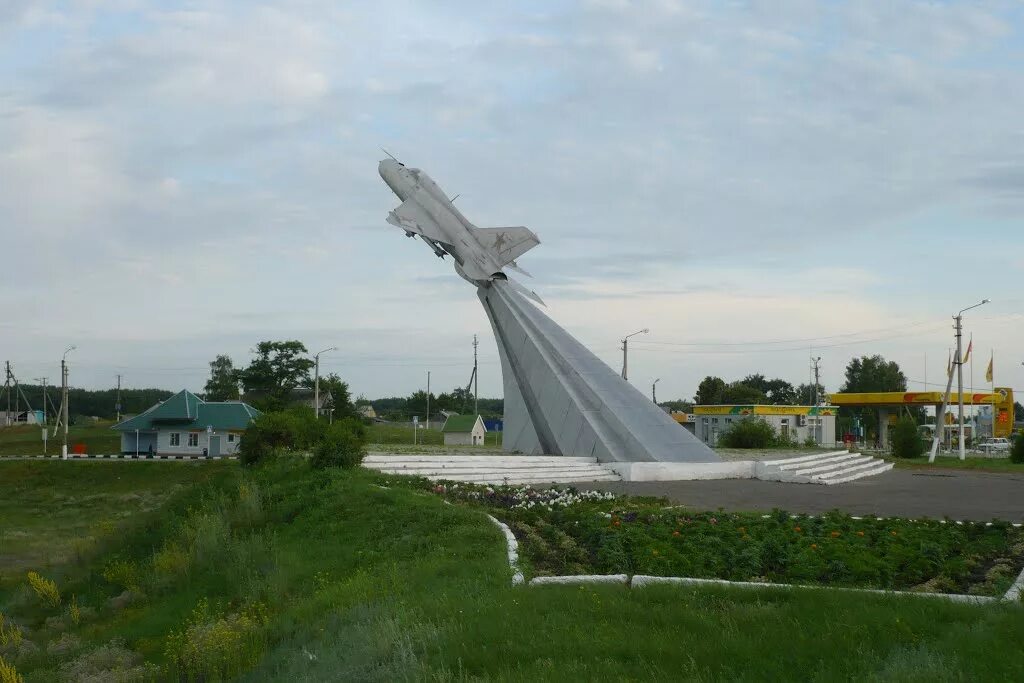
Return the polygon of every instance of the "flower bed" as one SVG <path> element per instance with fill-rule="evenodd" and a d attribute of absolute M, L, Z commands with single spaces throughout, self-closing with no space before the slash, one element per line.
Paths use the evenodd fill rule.
<path fill-rule="evenodd" d="M 769 515 L 753 513 L 695 512 L 654 499 L 615 497 L 608 493 L 567 489 L 534 490 L 527 487 L 485 487 L 462 484 L 430 484 L 430 489 L 452 500 L 481 505 L 510 526 L 520 543 L 520 551 L 532 575 L 601 574 L 640 574 L 747 581 L 988 595 L 1002 595 L 1024 566 L 1024 531 L 1007 523 L 959 523 L 934 520 L 858 519 L 836 511 L 819 517 L 793 516 L 779 509 Z"/>

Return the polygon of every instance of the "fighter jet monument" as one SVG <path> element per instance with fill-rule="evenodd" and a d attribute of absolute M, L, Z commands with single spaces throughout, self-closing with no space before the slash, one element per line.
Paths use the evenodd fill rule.
<path fill-rule="evenodd" d="M 475 287 L 493 329 L 501 360 L 504 388 L 504 449 L 521 453 L 595 457 L 601 462 L 719 462 L 716 454 L 526 299 L 543 303 L 537 294 L 507 276 L 505 269 L 527 275 L 515 260 L 541 242 L 526 226 L 477 228 L 455 207 L 453 202 L 427 174 L 391 158 L 380 161 L 378 173 L 403 203 L 389 213 L 387 222 L 405 231 L 407 237 L 421 239 L 438 258 L 451 257 L 456 272 Z"/>

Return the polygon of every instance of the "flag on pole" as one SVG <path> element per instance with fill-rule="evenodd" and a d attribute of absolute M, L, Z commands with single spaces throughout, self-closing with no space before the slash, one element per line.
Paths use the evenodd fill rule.
<path fill-rule="evenodd" d="M 962 362 L 963 363 L 968 363 L 971 355 L 973 343 L 973 339 L 971 338 Z"/>
<path fill-rule="evenodd" d="M 992 383 L 993 381 L 993 372 L 994 354 L 994 350 L 987 367 L 985 378 L 987 382 Z"/>

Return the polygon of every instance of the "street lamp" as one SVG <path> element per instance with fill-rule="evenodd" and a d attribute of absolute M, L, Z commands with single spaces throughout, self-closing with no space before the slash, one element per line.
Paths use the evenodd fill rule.
<path fill-rule="evenodd" d="M 68 397 L 68 374 L 66 361 L 66 357 L 69 352 L 76 350 L 77 346 L 71 345 L 64 352 L 62 356 L 61 366 L 62 380 L 62 409 L 63 433 L 62 456 L 63 461 L 67 459 L 68 429 L 68 418 L 69 414 Z"/>
<path fill-rule="evenodd" d="M 660 380 L 660 378 L 656 378 L 652 384 L 652 400 L 657 406 L 656 393 L 656 385 Z"/>
<path fill-rule="evenodd" d="M 319 419 L 320 410 L 319 393 L 319 358 L 321 354 L 331 351 L 336 351 L 338 347 L 329 347 L 314 354 L 315 364 L 314 400 L 315 418 Z"/>
<path fill-rule="evenodd" d="M 627 335 L 622 340 L 623 360 L 622 377 L 624 379 L 628 379 L 627 373 L 628 357 L 628 339 L 633 336 L 649 333 L 648 327 Z"/>

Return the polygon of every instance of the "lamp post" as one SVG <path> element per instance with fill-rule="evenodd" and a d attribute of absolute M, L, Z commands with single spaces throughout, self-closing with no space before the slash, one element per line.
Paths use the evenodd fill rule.
<path fill-rule="evenodd" d="M 63 431 L 62 460 L 67 460 L 68 430 L 68 418 L 69 414 L 68 397 L 68 373 L 66 361 L 66 355 L 77 348 L 71 344 L 65 351 L 62 356 L 61 366 L 62 376 L 62 411 Z"/>
<path fill-rule="evenodd" d="M 626 335 L 622 340 L 623 361 L 622 374 L 622 379 L 628 379 L 627 373 L 628 359 L 628 339 L 633 336 L 649 333 L 649 328 L 645 328 L 636 332 Z"/>
<path fill-rule="evenodd" d="M 660 378 L 656 378 L 652 384 L 652 400 L 657 406 L 656 393 L 656 385 L 660 380 Z"/>
<path fill-rule="evenodd" d="M 962 372 L 963 358 L 961 349 L 962 337 L 962 314 L 967 311 L 985 304 L 989 303 L 990 299 L 987 298 L 978 303 L 960 310 L 954 317 L 956 334 L 957 348 L 956 357 L 957 365 L 958 387 L 959 458 L 964 461 L 966 456 L 965 449 L 964 424 L 963 395 L 963 381 Z"/>
<path fill-rule="evenodd" d="M 319 391 L 319 358 L 321 354 L 331 351 L 336 351 L 338 347 L 329 347 L 318 352 L 314 355 L 315 363 L 314 401 L 315 418 L 319 419 L 320 410 Z"/>

